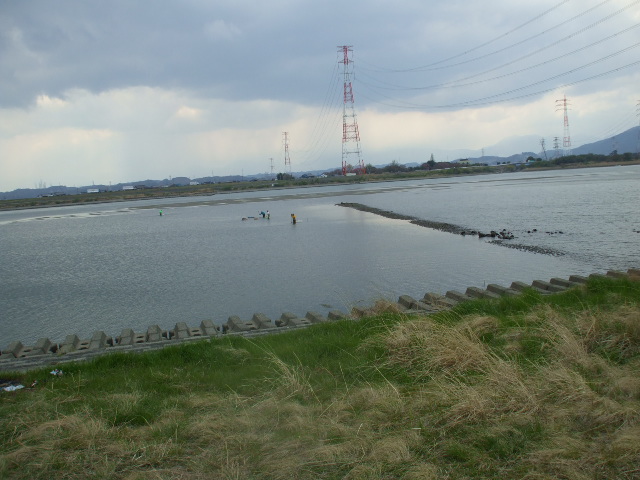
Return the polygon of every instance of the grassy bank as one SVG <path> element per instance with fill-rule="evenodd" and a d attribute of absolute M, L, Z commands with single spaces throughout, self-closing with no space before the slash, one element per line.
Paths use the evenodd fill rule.
<path fill-rule="evenodd" d="M 480 479 L 640 479 L 640 282 L 636 279 L 596 278 L 585 287 L 547 297 L 530 292 L 518 297 L 462 304 L 454 310 L 427 317 L 408 316 L 383 309 L 375 316 L 314 326 L 303 330 L 251 340 L 231 336 L 144 354 L 110 354 L 87 364 L 64 365 L 61 378 L 42 370 L 13 377 L 31 388 L 0 393 L 0 478 L 221 479 L 379 479 Z"/>

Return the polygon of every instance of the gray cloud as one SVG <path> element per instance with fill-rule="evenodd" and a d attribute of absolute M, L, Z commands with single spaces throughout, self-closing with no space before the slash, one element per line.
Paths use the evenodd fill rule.
<path fill-rule="evenodd" d="M 415 104 L 426 108 L 475 100 L 521 87 L 534 78 L 541 80 L 578 66 L 593 55 L 612 53 L 638 39 L 637 31 L 584 53 L 521 75 L 505 76 L 496 81 L 481 83 L 481 77 L 466 87 L 419 90 L 419 87 L 451 82 L 516 59 L 575 32 L 574 38 L 501 70 L 501 74 L 547 60 L 635 22 L 627 13 L 639 12 L 637 6 L 609 20 L 605 19 L 627 4 L 610 1 L 597 8 L 598 3 L 549 2 L 514 6 L 512 2 L 489 1 L 480 8 L 468 1 L 436 2 L 285 2 L 161 2 L 154 4 L 122 1 L 102 2 L 37 0 L 4 4 L 2 26 L 0 105 L 25 105 L 41 92 L 56 96 L 71 88 L 83 88 L 95 92 L 121 87 L 144 85 L 155 87 L 196 89 L 207 95 L 238 99 L 271 98 L 308 102 L 320 98 L 327 72 L 337 60 L 336 46 L 352 44 L 366 96 L 383 104 L 385 97 L 405 101 L 423 93 L 433 101 L 417 100 Z M 625 64 L 623 58 L 616 62 L 604 63 L 583 74 L 569 75 L 532 89 L 531 92 L 567 83 Z M 603 22 L 581 33 L 576 32 L 598 22 Z M 405 88 L 384 88 L 385 82 Z"/>
<path fill-rule="evenodd" d="M 479 148 L 502 139 L 487 137 L 498 129 L 500 137 L 559 134 L 554 101 L 566 92 L 572 98 L 577 131 L 587 140 L 615 129 L 606 125 L 607 119 L 636 109 L 640 27 L 640 0 L 548 0 L 519 4 L 506 0 L 494 0 L 480 4 L 468 0 L 372 2 L 276 0 L 272 2 L 196 0 L 153 2 L 62 0 L 32 0 L 28 2 L 3 2 L 0 12 L 0 158 L 10 154 L 42 166 L 67 158 L 94 155 L 101 159 L 101 169 L 115 176 L 122 156 L 153 157 L 165 172 L 180 149 L 189 148 L 193 172 L 199 163 L 206 172 L 232 156 L 235 160 L 223 168 L 230 171 L 239 164 L 264 172 L 263 159 L 279 155 L 281 131 L 290 129 L 297 159 L 307 166 L 332 167 L 339 163 L 339 128 L 343 81 L 338 45 L 353 45 L 353 84 L 367 161 L 390 161 L 394 151 L 428 152 L 457 141 L 456 147 Z M 55 128 L 69 129 L 59 137 L 87 144 L 65 155 L 65 145 L 55 144 Z M 152 163 L 140 163 L 140 176 L 151 176 Z M 244 150 L 247 138 L 260 139 L 265 143 Z M 146 142 L 135 143 L 141 127 L 148 133 Z M 633 113 L 628 117 L 627 129 L 637 121 Z M 224 144 L 227 138 L 235 139 L 235 148 Z M 367 140 L 366 127 L 377 134 Z M 34 143 L 51 147 L 34 148 Z"/>

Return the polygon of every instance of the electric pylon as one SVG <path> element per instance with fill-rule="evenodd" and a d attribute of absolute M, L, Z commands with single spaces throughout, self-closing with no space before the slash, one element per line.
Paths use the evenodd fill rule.
<path fill-rule="evenodd" d="M 545 158 L 545 160 L 549 160 L 548 159 L 545 146 L 545 140 L 543 137 L 540 141 L 540 144 L 544 154 Z"/>
<path fill-rule="evenodd" d="M 556 100 L 556 111 L 563 110 L 564 116 L 564 132 L 563 145 L 564 155 L 571 155 L 571 140 L 569 131 L 568 108 L 569 104 L 567 100 L 566 95 L 562 98 L 564 99 Z"/>
<path fill-rule="evenodd" d="M 338 46 L 338 52 L 342 52 L 342 59 L 338 62 L 343 64 L 344 81 L 343 96 L 343 126 L 342 149 L 342 171 L 343 175 L 347 175 L 349 168 L 349 157 L 355 157 L 356 161 L 354 169 L 357 173 L 362 174 L 366 173 L 363 159 L 361 153 L 359 132 L 354 105 L 354 99 L 351 78 L 353 71 L 353 62 L 349 57 L 349 52 L 353 52 L 352 46 Z"/>
<path fill-rule="evenodd" d="M 640 153 L 640 123 L 639 126 L 637 140 L 636 149 L 636 153 Z M 639 122 L 640 120 L 640 100 L 639 100 L 636 107 L 637 111 L 636 115 L 639 117 Z"/>
<path fill-rule="evenodd" d="M 289 143 L 288 132 L 283 132 L 284 155 L 285 169 L 286 171 L 288 166 L 288 173 L 291 173 L 291 163 L 289 153 Z"/>

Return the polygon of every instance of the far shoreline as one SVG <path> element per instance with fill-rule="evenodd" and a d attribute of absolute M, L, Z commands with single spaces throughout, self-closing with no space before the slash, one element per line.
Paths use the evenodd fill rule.
<path fill-rule="evenodd" d="M 170 191 L 156 187 L 142 190 L 102 192 L 98 194 L 88 193 L 50 197 L 40 197 L 6 200 L 0 200 L 0 212 L 43 208 L 114 203 L 143 200 L 157 200 L 194 197 L 207 197 L 219 194 L 280 190 L 299 188 L 330 186 L 359 183 L 377 183 L 437 178 L 450 178 L 462 176 L 474 176 L 500 173 L 533 172 L 640 165 L 640 158 L 629 161 L 582 163 L 575 163 L 563 165 L 539 166 L 528 164 L 519 168 L 515 165 L 479 166 L 458 167 L 454 169 L 432 170 L 420 170 L 411 172 L 389 173 L 376 173 L 347 177 L 335 177 L 286 180 L 271 180 L 222 183 L 172 187 Z"/>

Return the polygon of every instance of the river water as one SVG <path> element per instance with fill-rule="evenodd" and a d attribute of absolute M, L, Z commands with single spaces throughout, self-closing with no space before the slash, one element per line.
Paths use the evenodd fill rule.
<path fill-rule="evenodd" d="M 333 308 L 346 312 L 354 305 L 366 306 L 381 298 L 395 300 L 404 293 L 420 299 L 426 292 L 442 293 L 495 283 L 507 285 L 516 280 L 523 281 L 640 267 L 640 165 L 602 168 L 533 172 L 220 194 L 207 197 L 141 201 L 0 212 L 0 349 L 17 339 L 28 345 L 45 336 L 56 342 L 73 333 L 88 339 L 96 329 L 116 337 L 124 327 L 142 332 L 155 323 L 168 330 L 181 320 L 194 327 L 207 318 L 221 325 L 232 314 L 248 320 L 259 311 L 276 320 L 284 311 L 302 315 L 311 310 L 325 314 Z M 479 231 L 508 230 L 516 237 L 499 245 L 489 239 L 451 234 L 340 206 L 340 202 L 353 202 L 431 221 L 444 222 Z M 242 217 L 258 217 L 261 210 L 271 212 L 270 220 Z M 299 223 L 292 225 L 289 214 L 295 213 Z"/>

